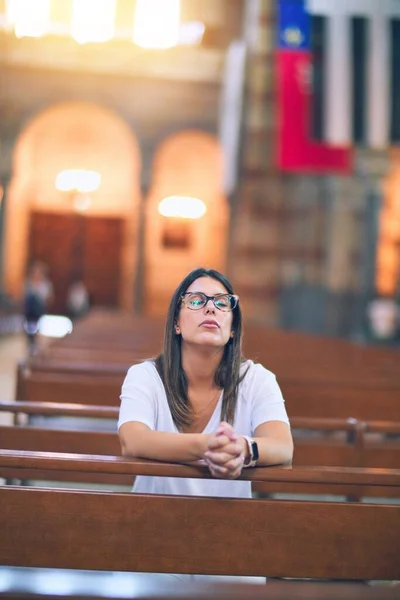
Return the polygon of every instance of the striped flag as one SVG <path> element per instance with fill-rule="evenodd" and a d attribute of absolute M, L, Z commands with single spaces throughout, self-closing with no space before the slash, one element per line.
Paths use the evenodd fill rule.
<path fill-rule="evenodd" d="M 326 143 L 313 139 L 313 130 L 318 124 L 318 119 L 312 117 L 318 113 L 313 106 L 313 78 L 314 56 L 311 45 L 312 35 L 312 18 L 306 7 L 306 0 L 279 0 L 278 23 L 278 46 L 276 56 L 278 121 L 277 132 L 277 163 L 281 170 L 293 172 L 349 173 L 352 169 L 353 153 L 349 144 L 332 148 Z M 322 86 L 321 69 L 315 71 L 316 77 L 316 87 Z"/>
<path fill-rule="evenodd" d="M 384 149 L 400 140 L 400 0 L 336 0 L 332 3 L 325 0 L 308 0 L 306 4 L 311 17 L 311 46 L 314 56 L 314 92 L 312 133 L 315 138 L 333 145 L 359 144 L 374 149 Z"/>

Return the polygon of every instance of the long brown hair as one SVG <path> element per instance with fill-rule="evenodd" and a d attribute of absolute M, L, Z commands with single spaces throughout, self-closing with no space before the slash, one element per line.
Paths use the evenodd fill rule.
<path fill-rule="evenodd" d="M 155 359 L 156 368 L 163 382 L 172 416 L 178 430 L 182 430 L 184 426 L 189 426 L 193 421 L 193 413 L 188 396 L 188 381 L 182 365 L 181 348 L 181 336 L 176 334 L 175 325 L 181 306 L 181 296 L 196 279 L 203 277 L 210 277 L 220 282 L 230 294 L 235 294 L 232 285 L 224 275 L 214 269 L 197 268 L 187 275 L 174 292 L 169 307 L 165 329 L 163 353 Z M 242 317 L 239 302 L 233 310 L 232 329 L 234 333 L 225 346 L 223 355 L 214 375 L 214 384 L 223 390 L 223 397 L 221 413 L 221 419 L 233 424 L 237 403 L 238 387 L 245 374 L 240 375 L 240 367 L 244 359 L 242 355 Z"/>

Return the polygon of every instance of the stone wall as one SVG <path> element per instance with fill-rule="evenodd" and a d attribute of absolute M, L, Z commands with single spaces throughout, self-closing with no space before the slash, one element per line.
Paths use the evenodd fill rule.
<path fill-rule="evenodd" d="M 3 146 L 7 146 L 9 154 L 14 146 L 19 134 L 33 117 L 47 108 L 60 102 L 77 101 L 88 101 L 113 110 L 127 122 L 140 140 L 143 164 L 142 183 L 145 188 L 149 184 L 151 164 L 155 149 L 161 140 L 171 133 L 188 128 L 198 128 L 213 133 L 217 132 L 219 85 L 215 82 L 171 81 L 160 79 L 133 78 L 128 76 L 107 74 L 62 72 L 0 66 L 0 137 L 3 157 Z M 10 156 L 7 160 L 8 167 L 10 163 Z"/>
<path fill-rule="evenodd" d="M 381 202 L 381 182 L 388 167 L 386 153 L 357 152 L 354 175 L 350 177 L 284 175 L 276 170 L 274 162 L 276 123 L 274 92 L 274 53 L 276 29 L 276 0 L 259 0 L 255 37 L 248 58 L 239 188 L 231 200 L 232 217 L 228 271 L 237 289 L 247 316 L 261 323 L 336 335 L 354 335 L 361 329 L 365 305 L 373 289 L 377 215 Z M 11 65 L 4 62 L 4 54 L 0 58 L 0 177 L 6 182 L 10 180 L 12 152 L 19 133 L 37 113 L 56 103 L 71 100 L 91 101 L 112 109 L 126 121 L 139 140 L 143 164 L 141 183 L 144 195 L 150 185 L 152 160 L 158 143 L 171 133 L 188 128 L 198 128 L 211 133 L 217 133 L 222 63 L 222 53 L 208 52 L 199 55 L 201 76 L 190 72 L 190 59 L 175 54 L 177 62 L 166 77 L 166 63 L 157 77 L 146 77 L 130 65 L 131 56 L 125 56 L 126 63 L 113 71 L 102 64 L 95 73 L 82 66 L 89 50 L 79 50 L 74 59 L 82 68 L 59 70 L 56 58 L 53 67 L 28 67 L 19 54 Z"/>

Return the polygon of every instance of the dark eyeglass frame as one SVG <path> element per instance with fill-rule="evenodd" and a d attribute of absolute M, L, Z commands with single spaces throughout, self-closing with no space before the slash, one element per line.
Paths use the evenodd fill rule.
<path fill-rule="evenodd" d="M 223 312 L 231 312 L 238 306 L 239 296 L 234 294 L 218 294 L 214 296 L 209 296 L 201 292 L 186 292 L 181 294 L 181 300 L 189 310 L 200 310 L 206 306 L 210 300 L 212 301 L 214 306 L 219 310 Z M 192 295 L 196 295 L 201 296 L 205 299 L 205 303 L 197 308 L 191 307 L 186 303 L 186 297 Z M 229 299 L 229 305 L 231 307 L 225 310 L 221 307 L 217 306 L 215 302 L 221 297 L 225 297 Z"/>

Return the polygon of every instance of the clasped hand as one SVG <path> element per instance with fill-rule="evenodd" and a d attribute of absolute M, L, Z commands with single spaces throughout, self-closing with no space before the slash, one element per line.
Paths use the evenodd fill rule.
<path fill-rule="evenodd" d="M 232 426 L 225 422 L 222 422 L 215 433 L 209 438 L 208 447 L 204 455 L 205 460 L 213 477 L 225 479 L 235 479 L 240 476 L 243 466 L 245 458 L 246 443 L 244 438 L 237 435 Z"/>

